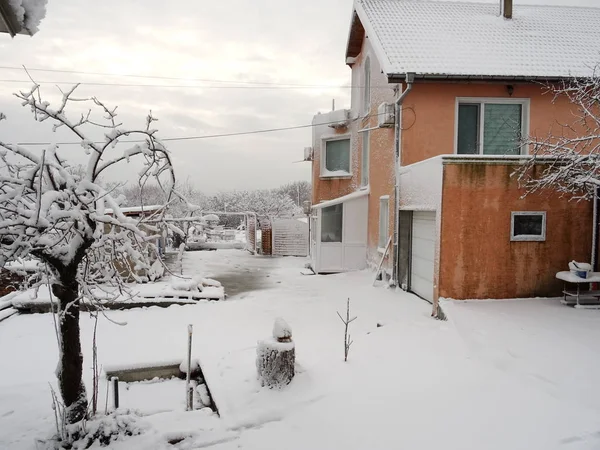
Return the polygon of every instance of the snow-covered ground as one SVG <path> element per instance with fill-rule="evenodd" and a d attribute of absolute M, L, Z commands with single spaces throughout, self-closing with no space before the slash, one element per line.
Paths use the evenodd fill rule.
<path fill-rule="evenodd" d="M 193 356 L 199 359 L 221 417 L 202 411 L 184 412 L 183 382 L 133 384 L 122 398 L 122 407 L 140 409 L 139 426 L 145 433 L 111 445 L 115 449 L 189 449 L 196 448 L 269 450 L 344 449 L 354 450 L 399 448 L 416 449 L 600 449 L 600 391 L 595 387 L 600 370 L 598 343 L 600 336 L 600 311 L 577 310 L 560 305 L 558 300 L 487 301 L 462 303 L 444 302 L 447 323 L 430 319 L 430 305 L 412 295 L 372 285 L 372 273 L 364 272 L 325 276 L 302 276 L 303 259 L 258 257 L 236 250 L 210 252 L 188 252 L 184 258 L 184 273 L 191 271 L 219 279 L 219 273 L 249 272 L 260 279 L 252 288 L 220 302 L 201 302 L 195 305 L 108 312 L 109 317 L 125 327 L 101 318 L 98 329 L 99 362 L 103 365 L 143 364 L 185 358 L 188 323 L 194 324 Z M 50 434 L 54 427 L 48 382 L 53 383 L 57 354 L 51 315 L 13 316 L 0 324 L 0 449 L 35 449 L 34 438 Z M 270 335 L 276 317 L 282 317 L 291 325 L 296 346 L 297 374 L 291 385 L 280 392 L 258 387 L 254 362 L 257 341 Z M 347 364 L 343 362 L 343 326 L 335 311 L 344 311 L 347 297 L 351 298 L 351 313 L 359 318 L 350 326 L 353 343 Z M 86 382 L 91 382 L 91 340 L 93 321 L 83 313 L 82 322 Z M 167 440 L 186 438 L 174 446 Z M 100 396 L 105 398 L 106 387 L 103 381 Z"/>

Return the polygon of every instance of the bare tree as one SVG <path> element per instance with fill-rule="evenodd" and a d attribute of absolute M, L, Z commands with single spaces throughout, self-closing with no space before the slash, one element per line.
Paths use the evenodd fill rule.
<path fill-rule="evenodd" d="M 566 99 L 574 106 L 573 119 L 571 123 L 557 123 L 553 131 L 544 137 L 527 137 L 523 143 L 531 149 L 533 157 L 517 171 L 519 180 L 527 189 L 529 193 L 549 188 L 577 199 L 592 199 L 600 185 L 600 78 L 597 67 L 592 77 L 581 79 L 571 79 L 560 84 L 548 86 L 548 92 L 554 94 L 554 102 Z"/>
<path fill-rule="evenodd" d="M 132 130 L 122 128 L 116 117 L 116 108 L 110 109 L 96 98 L 74 98 L 75 86 L 62 94 L 62 99 L 55 108 L 42 99 L 39 85 L 35 84 L 31 90 L 15 94 L 25 107 L 30 108 L 36 122 L 52 121 L 55 130 L 62 127 L 68 129 L 89 156 L 84 171 L 73 167 L 56 144 L 38 152 L 0 140 L 0 268 L 8 261 L 30 256 L 38 258 L 47 268 L 51 290 L 58 301 L 59 362 L 56 374 L 64 404 L 66 423 L 74 423 L 85 417 L 88 401 L 82 377 L 83 359 L 81 350 L 79 316 L 81 300 L 93 297 L 96 288 L 121 282 L 119 262 L 126 261 L 137 270 L 151 270 L 150 254 L 154 251 L 149 237 L 155 230 L 148 226 L 141 229 L 137 221 L 125 216 L 111 193 L 101 186 L 100 177 L 117 164 L 135 157 L 145 164 L 139 174 L 141 185 L 149 179 L 160 179 L 163 174 L 168 178 L 168 185 L 173 186 L 175 182 L 167 149 L 156 137 L 156 130 L 151 127 L 156 119 L 149 113 L 145 128 Z M 74 104 L 87 105 L 90 109 L 73 122 L 67 116 L 66 109 Z M 104 130 L 104 138 L 98 142 L 91 138 L 99 128 Z M 129 141 L 125 146 L 122 137 Z M 94 117 L 99 112 L 102 118 Z"/>
<path fill-rule="evenodd" d="M 344 325 L 345 326 L 344 339 L 344 361 L 347 361 L 348 356 L 350 348 L 353 342 L 349 333 L 349 327 L 350 323 L 357 319 L 357 316 L 350 318 L 350 300 L 348 297 L 347 304 L 346 316 L 345 318 L 337 311 L 338 316 Z"/>
<path fill-rule="evenodd" d="M 277 189 L 277 191 L 286 195 L 290 197 L 290 198 L 300 209 L 305 201 L 311 201 L 312 189 L 310 182 L 306 181 L 296 181 L 284 185 Z"/>

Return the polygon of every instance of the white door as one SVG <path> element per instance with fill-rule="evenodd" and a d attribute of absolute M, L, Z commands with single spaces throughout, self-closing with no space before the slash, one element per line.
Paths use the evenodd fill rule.
<path fill-rule="evenodd" d="M 419 212 L 415 211 L 413 215 L 412 234 L 410 290 L 427 300 L 433 301 L 435 242 L 436 229 L 435 224 L 435 212 Z"/>

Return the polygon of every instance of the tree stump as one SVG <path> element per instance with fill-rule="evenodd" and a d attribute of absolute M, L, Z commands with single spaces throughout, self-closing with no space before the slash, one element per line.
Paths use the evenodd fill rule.
<path fill-rule="evenodd" d="M 291 327 L 284 320 L 279 318 L 275 322 L 273 330 L 273 337 L 258 342 L 256 363 L 258 376 L 261 386 L 265 387 L 281 389 L 291 382 L 295 374 L 295 345 L 292 339 Z"/>

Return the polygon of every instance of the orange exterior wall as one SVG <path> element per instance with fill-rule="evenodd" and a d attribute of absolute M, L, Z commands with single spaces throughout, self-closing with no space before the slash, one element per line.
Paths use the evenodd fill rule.
<path fill-rule="evenodd" d="M 443 180 L 441 228 L 441 241 L 439 258 L 438 292 L 441 297 L 458 299 L 513 298 L 556 296 L 561 294 L 562 282 L 555 279 L 555 273 L 561 270 L 568 270 L 568 262 L 572 260 L 589 261 L 591 256 L 592 212 L 591 202 L 570 202 L 553 192 L 545 192 L 520 198 L 526 192 L 519 188 L 515 179 L 510 176 L 517 166 L 509 164 L 497 165 L 473 162 L 463 164 L 450 162 L 444 165 Z M 546 240 L 542 242 L 510 242 L 511 211 L 546 211 Z"/>
<path fill-rule="evenodd" d="M 406 166 L 435 156 L 455 153 L 455 133 L 456 97 L 490 97 L 497 98 L 530 99 L 530 111 L 529 134 L 540 137 L 546 137 L 551 130 L 559 136 L 563 131 L 557 123 L 571 124 L 574 120 L 572 113 L 572 106 L 564 96 L 552 104 L 553 95 L 546 92 L 548 88 L 535 84 L 514 84 L 514 93 L 509 97 L 506 87 L 508 83 L 426 83 L 417 81 L 403 102 L 402 123 L 402 146 L 401 165 Z"/>

